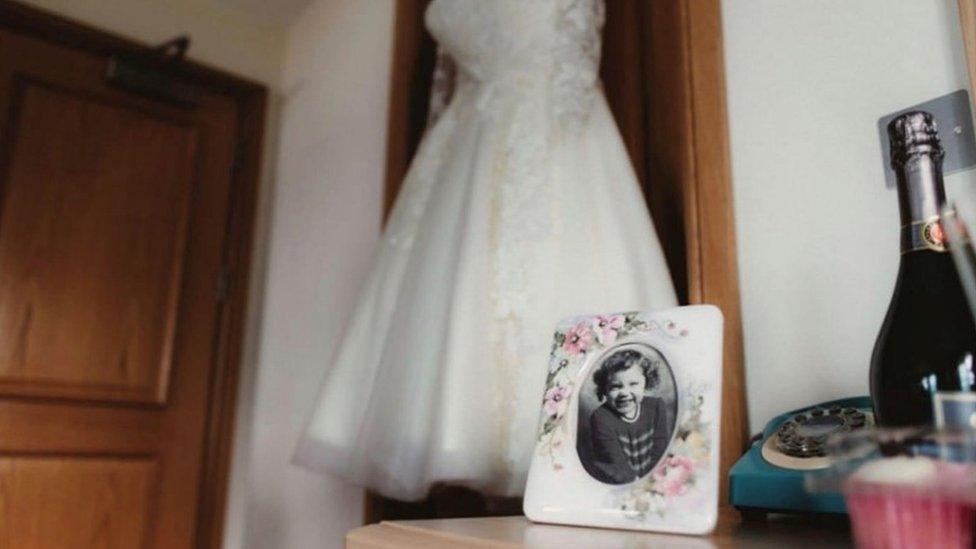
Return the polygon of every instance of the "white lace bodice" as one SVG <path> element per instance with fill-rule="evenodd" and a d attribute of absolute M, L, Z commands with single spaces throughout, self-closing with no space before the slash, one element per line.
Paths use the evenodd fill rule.
<path fill-rule="evenodd" d="M 484 93 L 488 87 L 493 94 L 509 92 L 513 96 L 533 94 L 546 100 L 557 120 L 578 119 L 586 114 L 597 89 L 602 24 L 604 17 L 604 0 L 432 0 L 426 14 L 426 26 L 439 44 L 438 67 L 435 73 L 431 110 L 435 116 L 446 104 L 455 87 L 472 87 Z"/>

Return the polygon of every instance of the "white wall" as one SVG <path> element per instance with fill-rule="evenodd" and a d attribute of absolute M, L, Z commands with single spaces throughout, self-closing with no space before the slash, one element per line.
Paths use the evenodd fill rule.
<path fill-rule="evenodd" d="M 272 207 L 269 260 L 250 443 L 251 451 L 247 473 L 245 532 L 238 546 L 229 538 L 227 547 L 266 548 L 340 548 L 345 531 L 362 523 L 362 490 L 289 464 L 293 449 L 316 398 L 319 386 L 371 258 L 379 236 L 394 3 L 356 0 L 316 0 L 297 19 L 288 33 L 282 82 L 284 93 L 275 195 Z"/>
<path fill-rule="evenodd" d="M 954 0 L 723 0 L 723 6 L 733 177 L 742 297 L 748 398 L 752 428 L 756 431 L 777 412 L 825 400 L 868 393 L 869 356 L 893 289 L 899 257 L 899 224 L 896 192 L 885 189 L 876 123 L 882 115 L 968 86 Z M 948 177 L 949 193 L 973 186 L 972 172 Z"/>

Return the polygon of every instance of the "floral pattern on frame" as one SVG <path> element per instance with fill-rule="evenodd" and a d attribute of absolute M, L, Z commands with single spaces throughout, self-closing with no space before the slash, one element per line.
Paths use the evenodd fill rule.
<path fill-rule="evenodd" d="M 563 322 L 554 333 L 536 440 L 536 448 L 526 493 L 526 515 L 536 521 L 702 534 L 712 528 L 717 510 L 717 463 L 721 376 L 721 313 L 712 306 L 692 306 L 654 312 L 634 312 L 576 317 Z M 669 442 L 649 473 L 622 484 L 610 483 L 592 475 L 577 444 L 591 442 L 580 434 L 580 422 L 588 419 L 579 402 L 584 392 L 591 401 L 595 398 L 585 386 L 598 365 L 620 349 L 644 346 L 660 353 L 672 379 L 676 402 Z M 605 407 L 607 400 L 601 396 L 599 407 Z"/>
<path fill-rule="evenodd" d="M 676 339 L 688 336 L 688 330 L 678 327 L 675 322 L 668 320 L 663 322 L 642 320 L 637 312 L 619 314 L 597 315 L 581 319 L 567 331 L 556 331 L 550 354 L 550 364 L 543 401 L 543 415 L 538 440 L 537 450 L 549 456 L 555 469 L 561 469 L 562 465 L 557 460 L 553 451 L 562 447 L 566 433 L 564 421 L 575 384 L 575 378 L 570 372 L 579 372 L 588 355 L 601 351 L 618 340 L 635 333 L 656 331 L 669 338 Z"/>

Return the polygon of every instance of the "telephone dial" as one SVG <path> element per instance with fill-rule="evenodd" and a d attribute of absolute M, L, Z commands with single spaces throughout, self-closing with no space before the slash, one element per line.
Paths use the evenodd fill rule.
<path fill-rule="evenodd" d="M 805 472 L 829 467 L 831 462 L 825 451 L 824 443 L 833 433 L 848 432 L 872 426 L 874 421 L 869 397 L 861 396 L 831 401 L 784 413 L 772 419 L 761 433 L 754 438 L 748 450 L 730 470 L 729 491 L 731 504 L 748 514 L 761 514 L 767 512 L 803 512 L 846 513 L 842 495 L 827 493 L 809 493 L 804 487 Z"/>

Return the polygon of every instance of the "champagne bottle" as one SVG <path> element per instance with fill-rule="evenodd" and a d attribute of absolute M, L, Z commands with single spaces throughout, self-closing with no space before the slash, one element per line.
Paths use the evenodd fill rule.
<path fill-rule="evenodd" d="M 932 424 L 934 407 L 944 400 L 976 402 L 974 391 L 974 356 L 976 352 L 976 325 L 968 308 L 958 275 L 946 246 L 940 216 L 945 197 L 942 169 L 943 152 L 932 115 L 924 112 L 911 112 L 894 119 L 888 126 L 891 164 L 896 173 L 901 219 L 901 258 L 894 293 L 875 345 L 870 367 L 870 390 L 877 422 L 885 427 Z"/>

